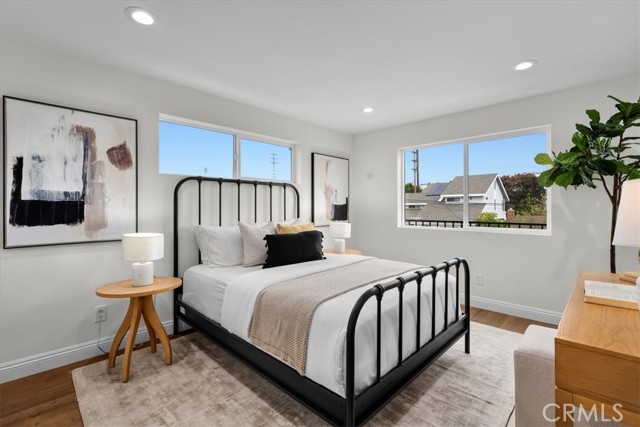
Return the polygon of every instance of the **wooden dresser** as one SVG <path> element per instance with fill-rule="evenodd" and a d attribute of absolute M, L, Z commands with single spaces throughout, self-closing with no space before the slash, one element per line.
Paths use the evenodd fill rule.
<path fill-rule="evenodd" d="M 573 426 L 572 420 L 565 414 L 564 421 L 562 408 L 567 404 L 580 405 L 588 412 L 597 404 L 596 410 L 601 417 L 603 411 L 607 418 L 619 419 L 621 413 L 624 417 L 623 424 L 630 426 L 640 426 L 640 311 L 588 303 L 584 303 L 584 280 L 591 280 L 615 283 L 621 283 L 615 274 L 592 272 L 582 272 L 578 278 L 559 325 L 555 342 L 556 416 L 561 418 L 556 421 L 556 426 Z"/>

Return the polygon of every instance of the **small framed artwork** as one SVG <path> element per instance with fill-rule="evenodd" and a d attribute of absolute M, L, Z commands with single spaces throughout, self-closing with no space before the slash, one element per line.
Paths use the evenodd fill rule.
<path fill-rule="evenodd" d="M 137 231 L 137 120 L 11 97 L 3 96 L 4 148 L 4 248 L 121 240 L 122 234 Z"/>
<path fill-rule="evenodd" d="M 316 153 L 312 153 L 312 220 L 316 226 L 324 226 L 333 221 L 348 221 L 349 205 L 349 160 L 344 158 L 337 157 Z"/>

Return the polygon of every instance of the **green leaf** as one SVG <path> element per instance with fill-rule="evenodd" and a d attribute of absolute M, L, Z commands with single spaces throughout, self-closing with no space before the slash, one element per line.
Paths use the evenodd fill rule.
<path fill-rule="evenodd" d="M 593 133 L 591 128 L 581 124 L 576 124 L 576 129 L 581 133 L 586 136 L 592 136 Z"/>
<path fill-rule="evenodd" d="M 618 160 L 613 160 L 616 164 L 616 173 L 623 174 L 627 174 L 631 172 L 632 170 L 631 166 L 627 165 L 623 162 Z"/>
<path fill-rule="evenodd" d="M 605 175 L 613 175 L 617 172 L 618 168 L 618 161 L 614 160 L 610 160 L 602 158 L 594 158 L 591 163 L 595 170 Z"/>
<path fill-rule="evenodd" d="M 607 120 L 607 124 L 613 124 L 617 125 L 618 124 L 623 120 L 623 116 L 622 113 L 618 112 L 619 113 L 616 113 Z"/>
<path fill-rule="evenodd" d="M 591 120 L 591 122 L 594 122 L 599 123 L 600 121 L 600 114 L 597 110 L 593 109 L 590 109 L 585 111 L 587 115 Z"/>
<path fill-rule="evenodd" d="M 576 176 L 576 171 L 568 171 L 559 175 L 555 180 L 556 185 L 557 185 L 561 186 L 565 188 L 573 183 L 574 179 Z"/>
<path fill-rule="evenodd" d="M 562 163 L 566 165 L 575 162 L 578 158 L 582 156 L 582 153 L 572 152 L 564 152 L 559 154 L 557 158 L 558 162 Z"/>
<path fill-rule="evenodd" d="M 552 165 L 555 163 L 547 153 L 540 153 L 536 155 L 534 159 L 537 164 L 544 165 Z"/>
<path fill-rule="evenodd" d="M 580 170 L 579 173 L 582 183 L 592 188 L 596 188 L 596 186 L 593 182 L 592 176 L 591 175 L 586 173 L 584 170 Z"/>
<path fill-rule="evenodd" d="M 585 140 L 585 136 L 581 133 L 576 131 L 573 135 L 572 140 L 573 144 L 577 147 L 582 151 L 585 151 L 587 148 L 587 143 Z"/>
<path fill-rule="evenodd" d="M 628 179 L 631 180 L 640 178 L 640 169 L 633 169 L 628 175 Z"/>
<path fill-rule="evenodd" d="M 607 97 L 612 99 L 618 102 L 618 103 L 622 103 L 624 102 L 619 99 L 611 95 L 608 95 Z"/>
<path fill-rule="evenodd" d="M 550 169 L 541 173 L 539 177 L 538 176 L 538 181 L 541 185 L 545 187 L 549 187 L 553 185 L 555 183 L 554 182 L 551 178 L 552 172 L 553 174 L 554 169 Z"/>
<path fill-rule="evenodd" d="M 597 134 L 599 136 L 610 138 L 614 138 L 619 137 L 623 135 L 626 129 L 624 126 L 620 125 L 607 124 L 605 127 L 598 129 Z"/>

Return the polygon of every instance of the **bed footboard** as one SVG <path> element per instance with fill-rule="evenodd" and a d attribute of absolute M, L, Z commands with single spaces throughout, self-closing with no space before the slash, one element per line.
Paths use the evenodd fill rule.
<path fill-rule="evenodd" d="M 465 334 L 465 352 L 470 353 L 470 284 L 468 263 L 463 258 L 456 258 L 450 261 L 424 269 L 419 270 L 407 276 L 400 277 L 382 284 L 378 284 L 364 292 L 353 307 L 347 327 L 346 349 L 345 426 L 362 425 L 461 337 Z M 365 303 L 375 296 L 377 309 L 376 347 L 377 373 L 375 383 L 357 397 L 355 393 L 355 338 L 357 321 Z M 382 301 L 386 294 L 389 299 L 394 296 L 386 293 L 396 289 L 399 307 L 398 326 L 398 360 L 396 366 L 385 375 L 381 375 L 381 313 Z M 403 300 L 404 292 L 417 292 L 416 349 L 409 357 L 403 359 Z M 432 299 L 431 316 L 431 339 L 423 345 L 420 344 L 422 310 L 420 294 L 425 281 L 430 282 Z M 436 312 L 436 277 L 439 271 L 445 272 L 445 300 L 443 313 Z M 449 271 L 455 267 L 455 321 L 449 325 Z M 460 266 L 464 271 L 465 313 L 460 314 Z M 436 316 L 444 316 L 444 329 L 436 335 Z"/>

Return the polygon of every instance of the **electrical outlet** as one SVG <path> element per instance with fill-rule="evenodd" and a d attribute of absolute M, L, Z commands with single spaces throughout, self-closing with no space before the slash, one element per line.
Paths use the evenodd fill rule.
<path fill-rule="evenodd" d="M 483 274 L 479 273 L 475 273 L 475 284 L 478 286 L 483 286 Z"/>
<path fill-rule="evenodd" d="M 103 322 L 107 320 L 107 306 L 105 305 L 101 305 L 99 306 L 95 306 L 94 309 L 95 310 L 94 317 L 94 323 L 98 323 Z"/>

